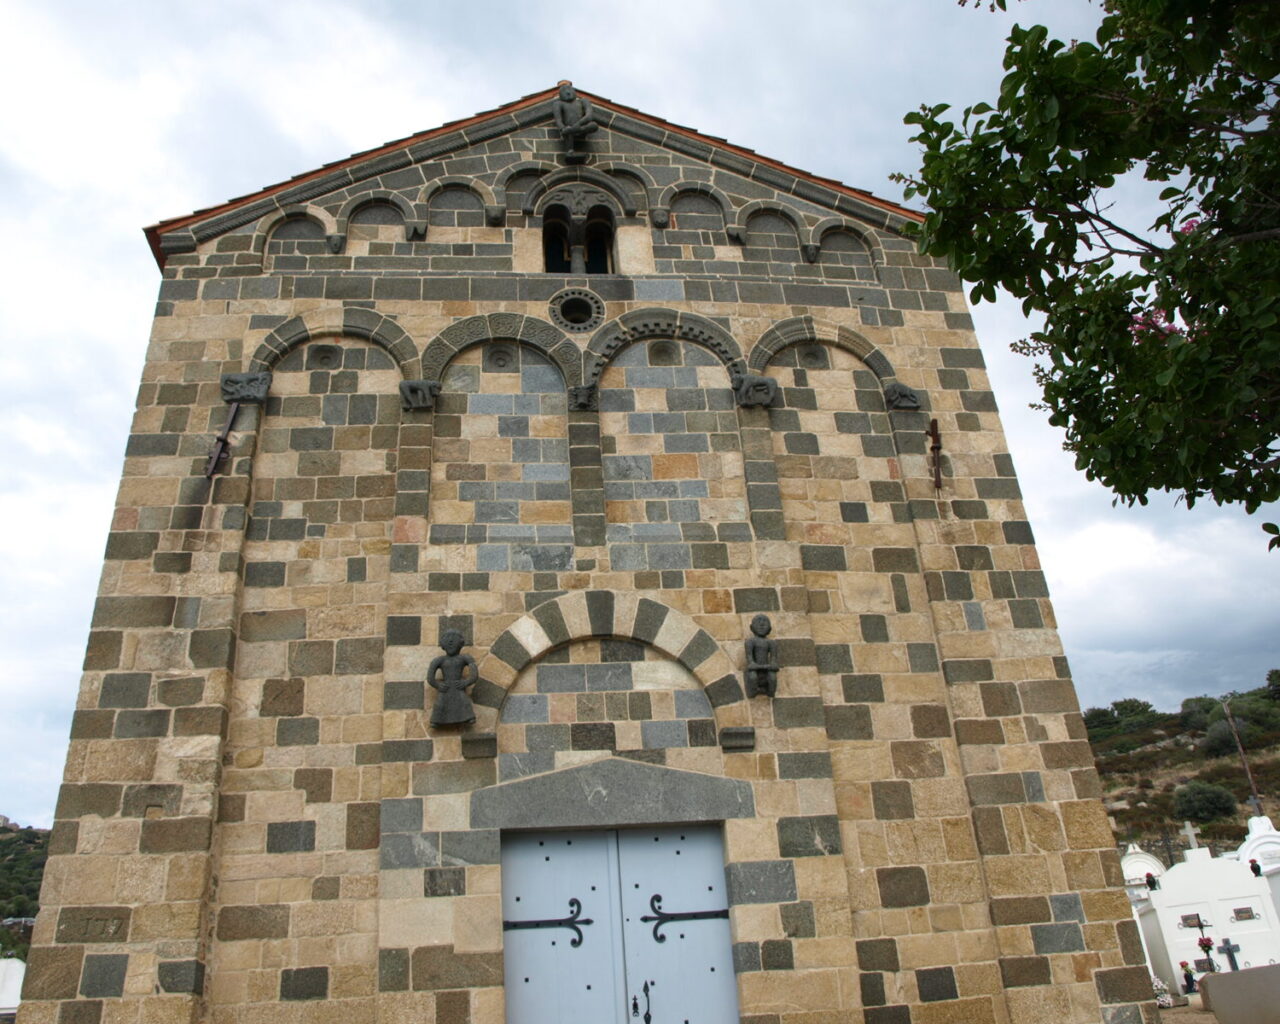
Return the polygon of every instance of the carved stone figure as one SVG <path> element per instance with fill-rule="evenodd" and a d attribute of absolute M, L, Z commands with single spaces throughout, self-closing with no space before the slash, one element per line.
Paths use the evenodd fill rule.
<path fill-rule="evenodd" d="M 766 615 L 758 614 L 751 620 L 750 628 L 753 635 L 746 640 L 746 668 L 745 673 L 746 691 L 748 698 L 760 695 L 771 697 L 776 696 L 778 667 L 777 661 L 776 642 L 768 637 L 772 627 L 770 619 Z"/>
<path fill-rule="evenodd" d="M 778 394 L 779 388 L 776 380 L 769 377 L 751 374 L 741 374 L 735 382 L 735 393 L 738 404 L 743 407 L 761 406 L 766 407 L 772 405 Z"/>
<path fill-rule="evenodd" d="M 457 630 L 447 630 L 441 634 L 439 642 L 445 654 L 432 659 L 427 674 L 427 683 L 438 692 L 431 718 L 432 726 L 465 724 L 475 720 L 475 712 L 470 698 L 465 691 L 479 679 L 476 661 L 469 655 L 460 653 L 466 640 Z"/>
<path fill-rule="evenodd" d="M 222 374 L 220 381 L 222 400 L 227 403 L 260 404 L 266 401 L 272 377 L 269 371 L 248 373 L 230 373 Z"/>
<path fill-rule="evenodd" d="M 440 391 L 442 386 L 441 382 L 433 380 L 406 380 L 399 383 L 402 410 L 430 410 L 434 408 L 435 400 Z"/>
<path fill-rule="evenodd" d="M 890 410 L 918 410 L 920 406 L 920 399 L 913 389 L 894 380 L 885 389 L 884 393 L 886 404 Z"/>
<path fill-rule="evenodd" d="M 566 159 L 571 163 L 585 162 L 586 154 L 579 151 L 580 141 L 600 128 L 593 118 L 591 103 L 585 98 L 578 95 L 571 82 L 563 80 L 559 85 L 558 98 L 552 106 L 556 125 L 565 146 Z"/>

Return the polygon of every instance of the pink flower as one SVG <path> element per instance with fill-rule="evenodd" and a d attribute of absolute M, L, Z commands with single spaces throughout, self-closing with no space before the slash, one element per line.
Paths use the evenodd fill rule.
<path fill-rule="evenodd" d="M 1150 339 L 1155 340 L 1162 340 L 1178 332 L 1165 311 L 1159 310 L 1146 310 L 1135 313 L 1132 318 L 1129 330 L 1133 340 L 1138 342 Z"/>

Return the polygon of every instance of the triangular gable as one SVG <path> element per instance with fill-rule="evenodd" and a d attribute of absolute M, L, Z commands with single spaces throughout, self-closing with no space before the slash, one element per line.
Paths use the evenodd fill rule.
<path fill-rule="evenodd" d="M 161 269 L 168 253 L 191 251 L 195 245 L 290 205 L 303 203 L 371 178 L 422 162 L 440 159 L 469 146 L 551 119 L 556 86 L 503 106 L 368 150 L 219 205 L 160 222 L 143 230 Z M 923 220 L 922 214 L 830 178 L 824 178 L 759 155 L 753 151 L 580 90 L 596 109 L 596 118 L 604 127 L 687 155 L 811 202 L 890 230 L 900 229 L 903 223 Z"/>

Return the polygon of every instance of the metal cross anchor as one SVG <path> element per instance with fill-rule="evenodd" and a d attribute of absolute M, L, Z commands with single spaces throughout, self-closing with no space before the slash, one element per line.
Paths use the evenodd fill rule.
<path fill-rule="evenodd" d="M 933 490 L 942 490 L 942 431 L 938 429 L 938 420 L 929 420 L 929 429 L 924 431 L 924 435 L 929 439 L 929 450 L 933 457 Z"/>
<path fill-rule="evenodd" d="M 570 945 L 575 948 L 581 946 L 583 941 L 583 933 L 580 927 L 594 924 L 593 919 L 581 918 L 582 904 L 576 897 L 568 900 L 570 915 L 566 918 L 517 921 L 503 920 L 503 931 L 512 930 L 557 928 L 571 929 L 576 936 L 570 940 Z"/>
<path fill-rule="evenodd" d="M 651 896 L 650 905 L 656 916 L 644 915 L 639 919 L 643 922 L 653 921 L 653 936 L 656 942 L 661 943 L 666 941 L 666 936 L 660 933 L 660 929 L 670 921 L 704 920 L 720 918 L 727 919 L 729 915 L 727 908 L 719 910 L 709 911 L 669 913 L 663 911 L 661 906 L 662 900 L 661 894 L 655 894 Z"/>
<path fill-rule="evenodd" d="M 937 419 L 930 419 L 929 429 L 924 432 L 931 441 L 930 450 L 932 458 L 933 482 L 936 490 L 942 490 L 941 462 L 942 441 Z"/>
<path fill-rule="evenodd" d="M 230 456 L 230 433 L 233 428 L 240 402 L 235 401 L 230 403 L 226 422 L 222 432 L 216 437 L 213 449 L 208 458 L 204 472 L 205 477 L 211 479 L 216 473 L 221 463 Z"/>
<path fill-rule="evenodd" d="M 1229 966 L 1232 971 L 1237 971 L 1240 969 L 1237 962 L 1235 954 L 1240 951 L 1241 947 L 1237 944 L 1233 944 L 1229 938 L 1224 937 L 1222 944 L 1215 948 L 1216 950 L 1226 956 Z"/>

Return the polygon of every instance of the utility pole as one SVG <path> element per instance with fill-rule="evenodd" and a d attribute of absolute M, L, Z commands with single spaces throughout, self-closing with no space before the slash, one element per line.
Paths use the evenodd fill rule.
<path fill-rule="evenodd" d="M 1262 806 L 1260 798 L 1247 758 L 1240 735 L 1236 727 L 1230 707 L 1229 700 L 1223 700 L 1222 705 L 1226 716 L 1226 720 L 1234 737 L 1251 794 L 1250 802 L 1258 815 L 1262 815 Z"/>

